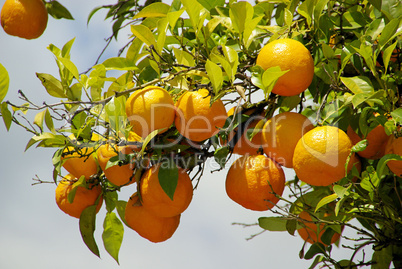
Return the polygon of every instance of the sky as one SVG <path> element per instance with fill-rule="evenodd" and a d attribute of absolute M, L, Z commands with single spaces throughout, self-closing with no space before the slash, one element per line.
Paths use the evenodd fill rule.
<path fill-rule="evenodd" d="M 311 262 L 299 259 L 299 252 L 303 245 L 302 239 L 297 236 L 291 236 L 285 232 L 266 232 L 249 241 L 245 239 L 262 230 L 257 227 L 244 228 L 231 223 L 256 223 L 259 217 L 274 215 L 269 212 L 257 212 L 246 210 L 228 198 L 225 191 L 225 179 L 227 170 L 213 173 L 207 170 L 194 194 L 193 200 L 188 209 L 182 215 L 180 225 L 173 237 L 162 243 L 154 244 L 140 237 L 132 230 L 126 227 L 119 257 L 120 267 L 104 249 L 101 236 L 103 219 L 107 210 L 103 208 L 97 216 L 95 237 L 100 250 L 101 259 L 91 253 L 84 244 L 79 233 L 78 220 L 63 213 L 56 205 L 54 196 L 55 184 L 45 184 L 33 185 L 33 178 L 38 177 L 45 181 L 52 181 L 52 166 L 51 159 L 54 149 L 32 148 L 24 152 L 25 147 L 31 136 L 23 128 L 13 125 L 8 133 L 0 120 L 0 173 L 1 177 L 0 198 L 0 268 L 56 268 L 60 269 L 75 268 L 122 268 L 167 268 L 183 269 L 226 268 L 308 268 Z M 111 25 L 109 21 L 104 21 L 105 12 L 96 13 L 88 27 L 86 22 L 89 12 L 98 5 L 112 3 L 117 1 L 75 0 L 61 1 L 75 17 L 75 21 L 49 19 L 46 31 L 39 39 L 29 40 L 9 36 L 0 28 L 0 62 L 8 70 L 10 78 L 10 87 L 6 99 L 18 104 L 23 104 L 18 98 L 17 90 L 21 90 L 34 102 L 40 104 L 45 100 L 49 102 L 58 102 L 56 98 L 48 97 L 44 88 L 36 77 L 35 72 L 52 74 L 57 77 L 58 70 L 52 54 L 46 48 L 50 43 L 60 47 L 68 41 L 75 37 L 71 59 L 81 72 L 92 66 L 105 44 L 105 38 L 110 35 Z M 106 52 L 103 59 L 116 56 L 119 49 L 125 44 L 128 33 L 123 33 L 121 41 L 113 43 Z M 118 194 L 120 199 L 127 200 L 135 190 L 135 186 L 130 187 Z M 335 258 L 350 253 L 343 249 L 334 249 Z M 288 179 L 293 177 L 292 170 L 285 170 Z M 28 115 L 31 119 L 35 112 Z M 5 0 L 0 0 L 1 7 Z"/>

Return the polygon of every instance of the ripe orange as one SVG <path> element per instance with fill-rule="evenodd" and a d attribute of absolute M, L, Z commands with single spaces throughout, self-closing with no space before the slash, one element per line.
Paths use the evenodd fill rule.
<path fill-rule="evenodd" d="M 295 148 L 293 159 L 293 166 L 296 174 L 300 180 L 308 184 L 316 186 L 327 186 L 345 177 L 345 165 L 352 148 L 352 142 L 345 132 L 336 127 L 330 126 L 321 126 L 313 129 L 306 133 L 298 142 Z M 358 161 L 353 154 L 348 166 L 348 173 L 352 168 L 354 163 Z"/>
<path fill-rule="evenodd" d="M 285 176 L 281 167 L 269 158 L 263 155 L 253 155 L 251 156 L 245 155 L 236 160 L 231 166 L 227 174 L 226 181 L 226 190 L 227 194 L 231 199 L 245 208 L 257 211 L 265 211 L 271 209 L 280 199 L 274 194 L 282 195 L 285 184 Z"/>
<path fill-rule="evenodd" d="M 175 125 L 177 129 L 182 135 L 190 140 L 198 142 L 205 140 L 213 136 L 219 132 L 218 128 L 222 128 L 224 125 L 227 117 L 226 110 L 221 100 L 216 100 L 212 105 L 210 104 L 211 98 L 209 95 L 209 91 L 205 89 L 200 89 L 197 91 L 187 91 L 180 97 L 176 104 L 176 112 Z"/>
<path fill-rule="evenodd" d="M 33 39 L 37 38 L 42 35 L 46 28 L 48 19 L 48 15 L 47 10 L 42 0 L 6 0 L 2 8 L 1 13 L 1 24 L 5 32 L 10 35 L 28 39 Z"/>
<path fill-rule="evenodd" d="M 322 242 L 321 238 L 325 231 L 326 231 L 324 223 L 321 223 L 318 225 L 312 222 L 313 220 L 311 216 L 308 212 L 304 211 L 302 211 L 299 215 L 300 218 L 306 221 L 301 221 L 304 227 L 297 230 L 302 239 L 312 244 L 319 242 L 325 245 L 327 245 Z M 339 233 L 335 233 L 332 237 L 331 242 L 331 244 L 336 242 L 340 239 L 340 235 Z M 325 214 L 324 217 L 330 216 L 329 215 L 329 214 Z M 315 218 L 314 221 L 316 220 Z"/>
<path fill-rule="evenodd" d="M 300 42 L 293 39 L 284 38 L 272 41 L 263 47 L 257 57 L 256 64 L 261 66 L 265 70 L 271 67 L 279 66 L 282 71 L 289 70 L 289 71 L 278 79 L 272 91 L 274 93 L 283 96 L 291 96 L 299 94 L 308 88 L 312 81 L 314 74 L 314 61 L 308 49 Z"/>
<path fill-rule="evenodd" d="M 297 143 L 302 136 L 315 127 L 308 118 L 301 114 L 293 112 L 284 112 L 274 116 L 265 123 L 262 133 L 262 141 L 264 152 L 267 156 L 271 158 L 279 164 L 289 168 L 293 168 L 293 154 Z"/>
<path fill-rule="evenodd" d="M 76 218 L 80 218 L 82 211 L 86 208 L 95 204 L 97 200 L 102 194 L 102 189 L 100 185 L 90 184 L 88 189 L 84 187 L 80 186 L 77 187 L 73 202 L 69 204 L 68 197 L 69 193 L 73 190 L 73 185 L 78 179 L 74 176 L 68 173 L 58 184 L 55 193 L 55 197 L 57 205 L 61 210 L 67 214 Z M 103 202 L 102 196 L 97 205 L 96 212 L 99 212 Z"/>
<path fill-rule="evenodd" d="M 385 153 L 385 147 L 389 138 L 385 131 L 384 127 L 382 125 L 378 125 L 368 133 L 366 137 L 368 144 L 365 150 L 356 153 L 363 158 L 372 159 L 380 159 Z M 361 137 L 349 126 L 347 130 L 347 133 L 351 140 L 354 145 L 363 139 L 363 137 Z"/>
<path fill-rule="evenodd" d="M 170 217 L 181 214 L 183 212 L 188 208 L 193 196 L 193 188 L 191 180 L 188 174 L 183 169 L 179 168 L 179 175 L 177 184 L 172 201 L 161 187 L 158 176 L 161 164 L 159 164 L 152 167 L 145 172 L 141 178 L 140 189 L 143 206 L 150 212 L 155 215 L 161 217 Z"/>
<path fill-rule="evenodd" d="M 128 185 L 134 182 L 133 173 L 134 165 L 130 164 L 119 165 L 115 165 L 106 169 L 107 164 L 110 159 L 115 156 L 119 155 L 119 157 L 123 158 L 124 150 L 122 153 L 122 147 L 118 147 L 114 145 L 107 144 L 103 144 L 98 148 L 97 153 L 98 161 L 101 168 L 104 173 L 106 178 L 113 184 L 117 186 Z"/>
<path fill-rule="evenodd" d="M 402 156 L 402 137 L 396 138 L 392 135 L 389 139 L 386 146 L 385 150 L 385 154 L 396 154 L 400 156 Z M 402 177 L 402 161 L 397 161 L 393 160 L 387 162 L 388 167 L 392 172 L 398 176 Z"/>
<path fill-rule="evenodd" d="M 80 151 L 75 151 L 73 147 L 67 147 L 63 152 L 62 161 L 63 159 L 63 167 L 71 174 L 78 178 L 84 175 L 86 179 L 89 179 L 92 175 L 96 174 L 98 169 L 94 156 L 95 152 L 93 148 L 89 148 L 85 147 L 79 150 Z"/>
<path fill-rule="evenodd" d="M 263 113 L 261 115 L 251 116 L 247 121 L 244 126 L 244 130 L 242 135 L 237 141 L 233 149 L 233 153 L 240 155 L 254 155 L 258 153 L 258 151 L 262 145 L 262 134 L 260 129 L 253 137 L 251 141 L 248 139 L 248 135 L 255 131 L 254 129 L 258 125 L 259 121 L 265 119 Z M 227 141 L 223 142 L 221 139 L 221 144 L 225 145 L 233 139 L 238 131 L 243 131 L 236 127 L 233 131 L 228 134 Z M 232 116 L 235 110 L 235 106 L 228 111 L 227 116 Z M 250 114 L 253 112 L 250 110 Z M 247 112 L 246 115 L 249 115 Z"/>
<path fill-rule="evenodd" d="M 154 243 L 162 242 L 170 238 L 174 233 L 179 226 L 180 220 L 181 215 L 177 215 L 172 217 L 159 217 L 152 214 L 143 206 L 139 203 L 137 194 L 135 192 L 130 198 L 127 203 L 125 211 L 125 219 L 128 226 L 134 230 L 141 236 L 145 238 Z"/>
<path fill-rule="evenodd" d="M 126 113 L 132 127 L 132 131 L 134 132 L 143 138 L 147 137 L 153 130 L 161 130 L 160 133 L 166 132 L 173 122 L 175 115 L 174 103 L 169 93 L 163 88 L 155 86 L 149 86 L 135 92 L 126 100 Z"/>

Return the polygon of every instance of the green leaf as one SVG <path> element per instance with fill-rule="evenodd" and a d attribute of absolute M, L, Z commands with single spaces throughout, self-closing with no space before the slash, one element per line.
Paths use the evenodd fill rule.
<path fill-rule="evenodd" d="M 266 230 L 273 231 L 287 231 L 287 221 L 285 218 L 281 217 L 261 217 L 258 219 L 258 223 L 260 227 Z"/>
<path fill-rule="evenodd" d="M 173 202 L 173 200 L 174 195 L 177 185 L 178 181 L 179 173 L 178 169 L 173 159 L 168 158 L 163 162 L 160 165 L 158 176 L 159 182 L 161 186 L 164 191 Z"/>
<path fill-rule="evenodd" d="M 61 145 L 63 145 L 65 140 L 64 136 L 60 135 L 56 135 L 52 133 L 47 133 L 43 133 L 42 134 L 33 136 L 27 144 L 25 150 L 25 151 L 31 147 L 31 146 L 40 141 L 47 140 L 61 141 Z"/>
<path fill-rule="evenodd" d="M 344 85 L 355 94 L 363 93 L 372 94 L 374 93 L 374 88 L 371 82 L 368 77 L 362 76 L 358 76 L 354 77 L 341 77 L 341 80 Z"/>
<path fill-rule="evenodd" d="M 238 34 L 243 34 L 246 28 L 246 25 L 250 23 L 253 18 L 254 9 L 250 3 L 245 1 L 243 1 L 232 4 L 229 10 L 229 14 L 232 22 L 232 24 L 236 32 L 240 33 Z"/>
<path fill-rule="evenodd" d="M 116 261 L 119 265 L 118 256 L 119 252 L 122 242 L 124 233 L 124 229 L 123 225 L 119 219 L 117 218 L 116 214 L 112 212 L 108 212 L 105 217 L 103 225 L 104 229 L 102 236 L 104 246 L 106 250 Z"/>
<path fill-rule="evenodd" d="M 42 84 L 45 88 L 49 95 L 50 95 L 57 98 L 65 98 L 67 97 L 63 89 L 61 82 L 51 75 L 49 74 L 40 73 L 36 73 L 36 76 L 41 80 Z"/>
<path fill-rule="evenodd" d="M 66 8 L 57 1 L 48 1 L 50 2 L 46 2 L 46 8 L 48 12 L 49 15 L 56 19 L 65 19 L 74 20 L 74 19 L 68 9 Z"/>
<path fill-rule="evenodd" d="M 286 223 L 286 228 L 287 232 L 291 235 L 294 235 L 296 230 L 297 230 L 298 224 L 298 223 L 297 219 L 289 219 Z"/>
<path fill-rule="evenodd" d="M 390 113 L 392 117 L 396 122 L 401 123 L 402 123 L 402 108 L 398 108 L 396 109 Z"/>
<path fill-rule="evenodd" d="M 105 193 L 104 196 L 103 195 L 105 201 L 107 212 L 111 212 L 116 208 L 116 204 L 118 199 L 118 196 L 117 191 L 109 191 Z"/>
<path fill-rule="evenodd" d="M 282 71 L 281 70 L 279 66 L 274 66 L 276 67 L 271 67 L 264 71 L 263 75 L 262 76 L 262 82 L 264 87 L 263 89 L 265 96 L 266 100 L 269 96 L 269 94 L 270 94 L 278 79 L 283 75 L 288 72 L 288 70 Z"/>
<path fill-rule="evenodd" d="M 81 235 L 84 242 L 91 252 L 95 254 L 96 256 L 100 257 L 100 255 L 98 247 L 95 240 L 94 236 L 96 221 L 96 211 L 97 205 L 93 205 L 84 209 L 82 213 L 81 214 L 79 221 L 79 226 Z"/>
<path fill-rule="evenodd" d="M 201 11 L 203 10 L 203 6 L 198 2 L 193 0 L 181 0 L 182 3 L 186 10 L 186 11 L 190 18 L 191 23 L 196 33 L 198 32 L 198 28 L 201 23 L 202 23 L 200 17 Z"/>
<path fill-rule="evenodd" d="M 105 6 L 99 6 L 97 7 L 96 7 L 92 10 L 91 11 L 88 16 L 87 21 L 87 25 L 88 25 L 91 19 L 96 12 L 103 8 L 105 8 Z"/>
<path fill-rule="evenodd" d="M 58 59 L 70 73 L 74 76 L 77 81 L 80 81 L 79 72 L 77 68 L 73 62 L 70 59 L 62 57 L 59 57 Z"/>
<path fill-rule="evenodd" d="M 132 70 L 139 71 L 138 67 L 137 67 L 133 61 L 127 58 L 121 57 L 112 57 L 107 59 L 102 63 L 106 70 Z"/>
<path fill-rule="evenodd" d="M 381 179 L 384 174 L 386 170 L 386 165 L 388 161 L 394 160 L 398 161 L 402 161 L 402 156 L 400 156 L 396 154 L 388 154 L 384 156 L 383 156 L 378 163 L 377 166 L 376 172 L 379 179 Z"/>
<path fill-rule="evenodd" d="M 371 265 L 371 269 L 379 269 L 390 268 L 390 265 L 393 259 L 392 246 L 393 245 L 388 245 L 390 246 L 380 248 L 380 249 L 374 251 L 374 253 L 372 257 L 374 264 Z"/>
<path fill-rule="evenodd" d="M 355 153 L 358 152 L 365 150 L 368 144 L 368 143 L 367 139 L 364 139 L 362 140 L 357 143 L 352 147 L 351 151 Z"/>
<path fill-rule="evenodd" d="M 170 6 L 164 3 L 158 2 L 154 3 L 153 3 L 145 7 L 132 18 L 133 19 L 135 19 L 147 17 L 165 17 L 168 12 L 169 12 L 170 8 Z"/>
<path fill-rule="evenodd" d="M 43 123 L 45 115 L 45 114 L 47 110 L 45 110 L 40 112 L 35 115 L 33 123 L 39 127 L 42 132 L 43 129 Z"/>
<path fill-rule="evenodd" d="M 159 133 L 159 130 L 155 130 L 149 134 L 144 140 L 140 153 L 141 156 L 143 156 L 144 152 L 146 148 L 146 147 L 151 140 Z"/>
<path fill-rule="evenodd" d="M 397 43 L 398 42 L 395 42 L 384 50 L 383 57 L 384 67 L 386 71 L 388 68 L 389 62 L 396 47 Z"/>
<path fill-rule="evenodd" d="M 214 89 L 214 93 L 217 94 L 218 94 L 220 89 L 222 88 L 223 80 L 223 73 L 220 67 L 219 66 L 208 59 L 205 65 L 206 70 L 210 80 Z"/>
<path fill-rule="evenodd" d="M 131 31 L 135 37 L 139 38 L 139 39 L 147 45 L 149 46 L 154 45 L 152 46 L 156 47 L 156 43 L 155 38 L 153 34 L 149 28 L 143 25 L 131 25 Z"/>
<path fill-rule="evenodd" d="M 1 64 L 0 65 L 0 102 L 2 102 L 6 95 L 8 91 L 9 87 L 9 77 L 7 69 Z"/>
<path fill-rule="evenodd" d="M 338 194 L 337 193 L 333 193 L 333 194 L 327 196 L 321 199 L 318 203 L 315 209 L 315 212 L 317 212 L 317 210 L 323 206 L 324 206 L 334 201 L 338 198 Z"/>
<path fill-rule="evenodd" d="M 307 252 L 304 256 L 304 259 L 308 260 L 311 259 L 318 254 L 323 253 L 325 253 L 325 246 L 321 243 L 316 243 L 312 245 L 311 246 Z"/>
<path fill-rule="evenodd" d="M 166 35 L 168 31 L 168 19 L 166 18 L 162 18 L 164 19 L 159 19 L 157 28 L 158 30 L 157 44 L 156 48 L 158 52 L 158 53 L 162 53 L 163 47 L 164 49 L 166 39 Z"/>
<path fill-rule="evenodd" d="M 120 218 L 126 226 L 128 226 L 125 220 L 125 210 L 127 203 L 127 202 L 122 200 L 118 200 L 116 203 L 116 208 Z"/>
<path fill-rule="evenodd" d="M 312 20 L 314 8 L 315 1 L 313 0 L 306 0 L 299 6 L 297 12 L 301 15 L 306 18 L 307 24 L 310 26 L 312 22 Z"/>
<path fill-rule="evenodd" d="M 70 204 L 72 204 L 74 200 L 76 192 L 78 187 L 81 187 L 86 188 L 86 180 L 84 176 L 81 176 L 72 186 L 71 190 L 68 194 L 67 199 Z"/>
<path fill-rule="evenodd" d="M 197 0 L 200 4 L 208 10 L 210 10 L 218 6 L 224 6 L 225 2 L 225 0 Z"/>
<path fill-rule="evenodd" d="M 46 109 L 45 114 L 45 123 L 48 129 L 54 134 L 56 134 L 56 132 L 54 126 L 53 120 L 50 113 L 48 109 Z"/>
<path fill-rule="evenodd" d="M 402 29 L 398 29 L 399 25 L 401 20 L 396 18 L 395 18 L 386 24 L 383 30 L 379 39 L 378 43 L 380 50 L 391 40 L 395 37 L 395 35 L 399 33 Z"/>
<path fill-rule="evenodd" d="M 219 164 L 221 168 L 224 168 L 227 160 L 227 157 L 229 153 L 229 147 L 227 146 L 223 147 L 221 147 L 216 149 L 214 153 L 214 160 Z"/>
<path fill-rule="evenodd" d="M 8 108 L 8 106 L 6 102 L 2 102 L 0 107 L 1 115 L 3 119 L 3 121 L 6 127 L 6 128 L 8 132 L 11 126 L 13 116 Z"/>

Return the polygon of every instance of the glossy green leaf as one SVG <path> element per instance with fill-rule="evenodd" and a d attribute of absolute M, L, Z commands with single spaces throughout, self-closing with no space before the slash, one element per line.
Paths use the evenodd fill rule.
<path fill-rule="evenodd" d="M 151 46 L 151 45 L 156 46 L 156 43 L 155 38 L 153 34 L 149 28 L 143 25 L 131 25 L 131 31 L 135 37 L 139 38 L 140 40 L 146 44 L 146 45 Z"/>
<path fill-rule="evenodd" d="M 401 123 L 402 123 L 402 108 L 398 108 L 396 109 L 390 113 L 392 117 L 396 122 Z"/>
<path fill-rule="evenodd" d="M 183 9 L 176 11 L 172 11 L 167 14 L 167 17 L 170 27 L 173 28 L 176 26 L 177 21 L 183 13 L 184 11 L 184 9 Z"/>
<path fill-rule="evenodd" d="M 379 179 L 380 177 L 380 180 L 385 173 L 386 169 L 386 163 L 392 160 L 402 161 L 402 156 L 400 156 L 396 154 L 388 154 L 384 156 L 383 156 L 378 163 L 377 166 L 376 172 Z"/>
<path fill-rule="evenodd" d="M 167 158 L 169 159 L 167 159 L 161 163 L 159 170 L 158 176 L 159 182 L 162 188 L 171 200 L 173 200 L 174 195 L 177 185 L 178 181 L 179 173 L 178 169 L 173 159 Z"/>
<path fill-rule="evenodd" d="M 195 31 L 198 32 L 198 28 L 201 23 L 202 23 L 200 17 L 201 11 L 203 10 L 203 6 L 198 2 L 193 0 L 181 0 L 182 3 L 186 10 L 186 11 L 190 18 L 191 23 Z"/>
<path fill-rule="evenodd" d="M 168 12 L 169 12 L 170 8 L 170 6 L 164 3 L 160 2 L 155 2 L 157 3 L 153 3 L 145 7 L 132 18 L 135 19 L 147 17 L 165 17 Z"/>
<path fill-rule="evenodd" d="M 81 176 L 77 181 L 73 183 L 72 187 L 67 197 L 68 203 L 72 204 L 74 200 L 76 192 L 78 187 L 81 187 L 86 188 L 86 180 L 84 176 Z"/>
<path fill-rule="evenodd" d="M 39 112 L 35 115 L 33 123 L 38 126 L 42 131 L 43 129 L 43 124 L 45 116 L 46 110 Z"/>
<path fill-rule="evenodd" d="M 388 68 L 389 63 L 393 53 L 396 47 L 397 43 L 398 42 L 394 42 L 394 43 L 385 49 L 383 55 L 384 69 L 387 70 Z"/>
<path fill-rule="evenodd" d="M 299 6 L 297 12 L 301 15 L 306 18 L 307 24 L 310 26 L 312 22 L 314 7 L 315 1 L 313 0 L 306 0 Z"/>
<path fill-rule="evenodd" d="M 225 4 L 225 0 L 197 0 L 200 4 L 208 10 L 210 10 L 218 6 L 223 6 Z"/>
<path fill-rule="evenodd" d="M 93 205 L 84 209 L 82 213 L 81 214 L 79 221 L 79 226 L 81 235 L 84 242 L 91 252 L 95 254 L 96 256 L 100 257 L 100 255 L 99 250 L 94 237 L 94 234 L 96 226 L 96 209 L 97 205 Z"/>
<path fill-rule="evenodd" d="M 6 127 L 6 128 L 8 132 L 11 126 L 13 116 L 8 108 L 8 106 L 6 102 L 2 102 L 0 107 L 1 115 L 1 116 Z"/>
<path fill-rule="evenodd" d="M 395 18 L 386 24 L 382 32 L 378 42 L 380 49 L 384 46 L 391 40 L 395 37 L 395 35 L 399 33 L 402 29 L 398 29 L 401 22 L 401 19 L 399 18 Z"/>
<path fill-rule="evenodd" d="M 265 98 L 269 98 L 268 97 L 276 83 L 279 78 L 283 75 L 288 72 L 288 70 L 282 71 L 281 70 L 279 66 L 274 66 L 276 67 L 271 67 L 264 71 L 263 75 L 262 76 L 262 82 L 264 87 L 263 89 L 265 96 Z"/>
<path fill-rule="evenodd" d="M 107 212 L 111 212 L 116 208 L 116 204 L 118 199 L 118 196 L 117 191 L 108 191 L 103 195 L 106 207 Z"/>
<path fill-rule="evenodd" d="M 358 76 L 354 77 L 341 77 L 341 80 L 344 85 L 355 94 L 363 93 L 372 94 L 374 93 L 374 88 L 371 82 L 368 77 L 361 76 Z"/>
<path fill-rule="evenodd" d="M 221 168 L 224 168 L 227 160 L 227 157 L 229 153 L 229 147 L 227 146 L 223 147 L 221 147 L 216 149 L 214 153 L 214 160 L 219 164 Z"/>
<path fill-rule="evenodd" d="M 119 219 L 117 218 L 116 214 L 112 212 L 108 212 L 104 220 L 103 226 L 104 230 L 102 234 L 103 243 L 106 250 L 116 261 L 119 265 L 118 255 L 122 242 L 124 233 L 124 229 L 123 225 Z"/>
<path fill-rule="evenodd" d="M 333 193 L 333 194 L 327 196 L 321 199 L 318 203 L 315 209 L 315 211 L 316 213 L 318 209 L 319 210 L 322 207 L 334 201 L 338 198 L 338 194 L 337 193 Z"/>
<path fill-rule="evenodd" d="M 121 57 L 113 57 L 105 60 L 102 64 L 105 68 L 107 70 L 134 70 L 138 71 L 139 70 L 135 63 L 127 58 Z"/>
<path fill-rule="evenodd" d="M 205 65 L 206 70 L 214 90 L 215 94 L 218 94 L 220 89 L 222 88 L 223 80 L 223 73 L 220 67 L 219 66 L 208 59 Z"/>
<path fill-rule="evenodd" d="M 57 1 L 53 0 L 53 1 L 46 2 L 46 8 L 48 12 L 49 15 L 56 19 L 65 19 L 74 20 L 73 16 L 71 14 L 68 10 L 67 8 L 66 8 Z"/>
<path fill-rule="evenodd" d="M 122 200 L 118 200 L 116 203 L 116 207 L 118 214 L 120 218 L 126 226 L 128 226 L 125 220 L 125 211 L 127 203 L 127 202 Z"/>
<path fill-rule="evenodd" d="M 260 227 L 266 230 L 273 231 L 287 231 L 287 226 L 286 228 L 287 222 L 287 221 L 285 218 L 281 217 L 261 217 L 258 219 L 258 223 Z"/>
<path fill-rule="evenodd" d="M 158 33 L 156 49 L 160 55 L 165 45 L 167 30 L 168 32 L 168 20 L 167 18 L 163 18 L 158 21 L 158 27 L 157 25 Z"/>
<path fill-rule="evenodd" d="M 318 254 L 323 253 L 325 253 L 325 246 L 321 243 L 316 243 L 312 245 L 311 246 L 304 256 L 304 259 L 308 260 L 311 259 Z"/>
<path fill-rule="evenodd" d="M 71 60 L 67 58 L 59 57 L 58 59 L 64 66 L 74 77 L 78 82 L 80 80 L 78 68 L 75 65 Z"/>
<path fill-rule="evenodd" d="M 1 103 L 4 99 L 8 91 L 9 87 L 9 77 L 7 69 L 1 64 L 0 65 L 0 101 Z"/>
<path fill-rule="evenodd" d="M 239 34 L 243 34 L 244 30 L 246 29 L 246 25 L 250 23 L 253 18 L 253 15 L 254 11 L 252 6 L 249 2 L 243 1 L 242 1 L 232 4 L 232 5 L 229 11 L 229 12 L 233 27 L 234 27 L 235 31 L 239 33 Z"/>
<path fill-rule="evenodd" d="M 60 81 L 51 75 L 49 74 L 40 73 L 36 73 L 37 77 L 41 80 L 42 84 L 45 88 L 49 95 L 59 98 L 65 98 L 67 97 L 63 89 L 63 87 Z"/>

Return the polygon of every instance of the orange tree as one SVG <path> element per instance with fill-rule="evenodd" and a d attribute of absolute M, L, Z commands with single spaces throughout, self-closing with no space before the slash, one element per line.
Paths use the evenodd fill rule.
<path fill-rule="evenodd" d="M 141 234 L 164 235 L 154 242 L 166 240 L 176 228 L 166 231 L 163 225 L 131 225 L 126 222 L 127 212 L 140 212 L 164 221 L 162 216 L 153 216 L 141 198 L 142 175 L 158 164 L 159 193 L 153 204 L 160 208 L 173 201 L 172 206 L 192 197 L 173 194 L 180 188 L 179 173 L 188 173 L 195 188 L 202 179 L 207 160 L 212 157 L 224 170 L 238 140 L 245 132 L 250 143 L 255 135 L 272 125 L 264 122 L 278 114 L 291 111 L 302 114 L 318 129 L 307 128 L 307 137 L 285 119 L 275 122 L 273 132 L 285 127 L 279 133 L 294 132 L 288 147 L 298 140 L 293 160 L 297 169 L 294 177 L 286 179 L 284 194 L 275 193 L 270 182 L 258 182 L 272 176 L 270 167 L 255 168 L 256 163 L 247 163 L 248 173 L 240 177 L 253 185 L 234 190 L 246 197 L 250 186 L 264 186 L 267 198 L 261 198 L 273 215 L 259 218 L 258 223 L 263 230 L 286 231 L 292 235 L 303 229 L 310 229 L 305 239 L 311 245 L 306 250 L 306 242 L 300 252 L 300 258 L 312 259 L 312 267 L 355 268 L 369 265 L 373 268 L 402 268 L 402 194 L 400 145 L 402 112 L 402 7 L 397 0 L 352 0 L 260 1 L 250 2 L 230 0 L 172 0 L 171 5 L 158 1 L 119 0 L 116 4 L 95 7 L 88 17 L 88 21 L 100 10 L 105 10 L 112 23 L 112 32 L 107 44 L 114 38 L 124 38 L 118 34 L 122 28 L 129 28 L 132 34 L 126 45 L 113 57 L 97 63 L 81 73 L 70 58 L 71 40 L 61 48 L 51 44 L 47 48 L 54 54 L 59 72 L 58 78 L 49 74 L 37 73 L 46 93 L 56 99 L 53 104 L 35 104 L 20 90 L 20 98 L 26 102 L 16 104 L 4 100 L 8 89 L 8 71 L 0 64 L 0 87 L 1 115 L 8 130 L 12 124 L 20 126 L 33 135 L 25 149 L 32 146 L 53 148 L 54 182 L 58 183 L 66 172 L 62 168 L 70 160 L 80 159 L 80 169 L 93 159 L 98 167 L 85 176 L 85 170 L 76 175 L 66 202 L 73 204 L 77 187 L 100 186 L 102 191 L 93 205 L 85 208 L 80 215 L 79 225 L 83 241 L 93 253 L 100 256 L 94 235 L 97 204 L 103 198 L 106 210 L 102 237 L 106 251 L 117 261 L 125 224 Z M 110 182 L 98 163 L 96 151 L 105 143 L 115 150 L 103 169 L 128 165 L 132 172 L 128 182 L 118 186 Z M 165 97 L 140 95 L 142 118 L 133 107 L 126 113 L 129 96 L 148 86 L 156 86 L 163 89 Z M 341 247 L 353 249 L 353 255 L 337 261 L 331 256 L 334 240 L 346 229 L 356 230 L 356 238 L 343 237 Z M 285 161 L 274 157 L 267 148 L 276 148 L 275 140 L 266 139 L 255 154 L 272 158 L 278 170 Z M 59 2 L 49 1 L 46 5 L 49 14 L 57 18 L 73 18 Z M 135 182 L 138 189 L 133 199 L 118 197 L 120 190 Z M 380 143 L 369 133 L 380 125 L 389 139 Z M 370 143 L 380 145 L 377 156 L 368 158 L 362 153 Z M 139 135 L 133 134 L 132 122 L 142 122 L 149 131 Z M 371 257 L 356 258 L 358 253 L 370 246 L 374 251 Z M 192 131 L 204 138 L 193 141 L 184 135 Z M 359 137 L 352 142 L 345 132 L 349 127 Z M 184 102 L 176 102 L 189 91 L 195 93 Z M 35 113 L 27 124 L 22 113 Z M 234 112 L 227 118 L 224 111 L 234 107 Z M 301 212 L 308 212 L 309 218 L 299 217 Z M 157 129 L 155 123 L 163 123 L 164 129 Z M 258 57 L 266 43 L 270 46 Z M 127 204 L 137 208 L 126 210 Z M 129 220 L 139 221 L 133 214 Z M 162 111 L 157 117 L 151 113 Z"/>

